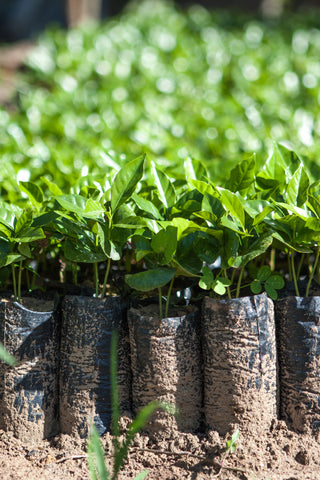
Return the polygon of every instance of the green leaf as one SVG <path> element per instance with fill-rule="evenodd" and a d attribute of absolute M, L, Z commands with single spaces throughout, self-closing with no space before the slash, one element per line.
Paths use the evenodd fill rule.
<path fill-rule="evenodd" d="M 10 205 L 4 202 L 0 202 L 0 222 L 11 230 L 13 230 L 16 222 L 16 218 L 19 217 L 22 213 L 22 209 L 14 205 L 10 204 Z"/>
<path fill-rule="evenodd" d="M 135 247 L 136 260 L 139 262 L 139 261 L 147 255 L 151 253 L 152 253 L 151 243 L 150 239 L 147 238 L 142 235 L 135 235 L 132 237 L 132 241 Z"/>
<path fill-rule="evenodd" d="M 266 281 L 266 287 L 267 285 L 277 290 L 281 289 L 285 286 L 285 282 L 283 277 L 280 275 L 276 274 L 272 274 Z"/>
<path fill-rule="evenodd" d="M 67 195 L 64 195 L 55 197 L 58 202 L 63 208 L 69 212 L 71 212 L 75 213 L 81 217 L 82 216 L 86 206 L 87 200 L 85 197 L 75 194 L 71 194 Z"/>
<path fill-rule="evenodd" d="M 230 176 L 226 184 L 227 189 L 233 192 L 238 192 L 242 195 L 245 195 L 254 183 L 255 171 L 255 154 L 250 159 L 246 159 L 236 165 L 231 171 Z"/>
<path fill-rule="evenodd" d="M 250 288 L 252 292 L 252 293 L 257 294 L 261 293 L 262 289 L 262 285 L 260 281 L 261 280 L 255 279 L 250 283 Z"/>
<path fill-rule="evenodd" d="M 245 229 L 245 213 L 241 201 L 238 196 L 228 190 L 223 190 L 221 196 L 221 201 L 224 207 L 228 214 L 229 214 L 235 219 L 239 221 L 241 226 L 244 231 Z"/>
<path fill-rule="evenodd" d="M 199 239 L 199 232 L 192 232 L 181 239 L 178 243 L 175 257 L 174 261 L 178 263 L 179 267 L 177 274 L 181 274 L 179 272 L 181 268 L 188 272 L 188 276 L 193 275 L 197 275 L 200 273 L 203 263 L 204 262 L 200 259 L 199 252 L 200 247 L 198 243 Z M 211 239 L 207 234 L 206 238 Z"/>
<path fill-rule="evenodd" d="M 134 201 L 141 211 L 148 213 L 153 218 L 157 220 L 163 220 L 163 218 L 156 206 L 150 201 L 134 193 L 132 196 L 133 201 Z"/>
<path fill-rule="evenodd" d="M 22 260 L 24 260 L 24 258 L 22 255 L 16 254 L 10 254 L 5 257 L 0 257 L 0 267 L 4 267 L 18 262 Z"/>
<path fill-rule="evenodd" d="M 241 267 L 246 265 L 250 261 L 262 254 L 263 254 L 272 243 L 272 236 L 268 234 L 260 237 L 250 244 L 246 250 L 248 251 L 241 255 L 237 256 L 233 263 L 232 267 Z"/>
<path fill-rule="evenodd" d="M 75 240 L 68 238 L 66 239 L 64 251 L 67 259 L 74 262 L 87 263 L 91 263 L 104 262 L 108 258 L 101 248 L 97 247 L 93 242 L 88 236 L 82 236 Z"/>
<path fill-rule="evenodd" d="M 208 212 L 212 214 L 215 222 L 220 218 L 221 218 L 224 213 L 224 209 L 220 199 L 215 196 L 208 194 L 210 193 L 206 193 L 203 195 L 202 206 L 202 210 Z"/>
<path fill-rule="evenodd" d="M 111 209 L 113 216 L 117 209 L 129 199 L 134 192 L 138 183 L 141 179 L 143 175 L 143 168 L 145 157 L 145 155 L 143 155 L 126 164 L 117 174 L 112 184 L 111 189 Z"/>
<path fill-rule="evenodd" d="M 207 193 L 212 196 L 216 196 L 218 192 L 215 188 L 211 183 L 207 183 L 203 181 L 193 179 L 188 177 L 187 180 L 190 185 L 203 195 Z"/>
<path fill-rule="evenodd" d="M 40 187 L 34 183 L 30 182 L 20 182 L 19 185 L 21 191 L 27 194 L 31 202 L 36 208 L 40 207 L 43 201 L 43 193 Z"/>
<path fill-rule="evenodd" d="M 226 291 L 226 287 L 230 286 L 231 285 L 231 281 L 229 279 L 222 277 L 218 277 L 220 278 L 216 278 L 213 283 L 212 288 L 214 292 L 220 295 L 225 295 Z"/>
<path fill-rule="evenodd" d="M 207 290 L 210 290 L 212 286 L 214 280 L 214 276 L 212 270 L 211 272 L 210 268 L 205 266 L 202 270 L 202 275 L 204 275 L 200 278 L 199 283 L 200 288 Z"/>
<path fill-rule="evenodd" d="M 265 290 L 269 297 L 273 300 L 277 300 L 278 296 L 278 294 L 276 290 L 275 290 L 273 286 L 267 283 L 265 285 Z"/>
<path fill-rule="evenodd" d="M 152 238 L 151 242 L 151 246 L 153 251 L 161 255 L 159 263 L 163 265 L 168 264 L 171 260 L 176 250 L 177 246 L 177 228 L 172 226 L 168 226 L 165 230 L 161 230 Z"/>
<path fill-rule="evenodd" d="M 125 280 L 130 287 L 140 291 L 144 291 L 147 292 L 156 288 L 160 288 L 167 284 L 173 277 L 175 275 L 176 269 L 168 268 L 157 268 L 134 274 L 129 274 L 125 276 Z"/>
<path fill-rule="evenodd" d="M 95 426 L 93 425 L 91 428 L 90 438 L 89 436 L 87 451 L 88 453 L 88 460 L 90 475 L 91 480 L 108 480 L 111 478 L 105 464 L 104 451 L 101 443 Z"/>
<path fill-rule="evenodd" d="M 270 267 L 265 265 L 265 266 L 260 267 L 257 273 L 257 279 L 261 281 L 259 282 L 264 282 L 270 277 L 271 273 Z"/>
<path fill-rule="evenodd" d="M 18 247 L 18 251 L 24 256 L 28 258 L 32 258 L 30 247 L 28 243 L 21 243 Z"/>
<path fill-rule="evenodd" d="M 301 207 L 306 203 L 308 190 L 310 183 L 309 178 L 305 169 L 302 163 L 294 173 L 291 178 L 287 187 L 287 191 L 286 202 L 297 207 Z"/>
<path fill-rule="evenodd" d="M 15 237 L 15 241 L 18 242 L 22 242 L 27 243 L 32 242 L 46 238 L 45 234 L 41 228 L 37 228 L 29 227 L 28 228 L 20 230 L 19 235 L 20 236 Z"/>
<path fill-rule="evenodd" d="M 194 180 L 203 180 L 203 178 L 208 178 L 208 173 L 205 166 L 204 165 L 201 161 L 189 157 L 185 160 L 184 164 L 185 174 L 187 178 Z"/>
<path fill-rule="evenodd" d="M 134 477 L 134 480 L 144 480 L 147 476 L 149 472 L 149 470 L 144 470 Z"/>
<path fill-rule="evenodd" d="M 16 359 L 10 354 L 7 351 L 4 347 L 0 341 L 0 360 L 4 361 L 11 366 L 14 366 L 16 363 Z"/>
<path fill-rule="evenodd" d="M 54 196 L 58 196 L 63 195 L 63 193 L 61 189 L 54 183 L 48 180 L 46 177 L 42 176 L 41 179 L 46 185 L 50 191 Z"/>
<path fill-rule="evenodd" d="M 172 207 L 174 205 L 176 198 L 175 190 L 170 180 L 166 174 L 160 170 L 156 168 L 155 163 L 151 161 L 151 172 L 154 184 L 157 188 L 157 191 L 159 198 L 165 207 L 168 208 Z"/>

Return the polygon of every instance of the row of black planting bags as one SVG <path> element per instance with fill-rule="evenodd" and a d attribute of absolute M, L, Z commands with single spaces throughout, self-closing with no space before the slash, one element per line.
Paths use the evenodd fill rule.
<path fill-rule="evenodd" d="M 264 431 L 278 418 L 285 419 L 290 427 L 299 432 L 317 433 L 319 427 L 320 399 L 319 361 L 320 357 L 320 297 L 290 297 L 274 302 L 264 294 L 230 300 L 204 299 L 202 308 L 180 307 L 168 318 L 159 319 L 157 305 L 140 308 L 128 308 L 121 297 L 108 297 L 101 299 L 83 296 L 67 296 L 54 308 L 40 307 L 48 311 L 37 311 L 37 305 L 29 308 L 11 300 L 0 299 L 0 340 L 17 361 L 13 368 L 0 361 L 0 428 L 11 431 L 19 438 L 33 443 L 61 432 L 83 438 L 87 437 L 91 423 L 95 424 L 100 434 L 110 430 L 112 408 L 110 367 L 112 331 L 118 331 L 118 381 L 121 412 L 130 417 L 150 401 L 157 399 L 175 405 L 176 415 L 158 409 L 145 429 L 150 433 L 168 437 L 176 430 L 195 433 L 204 429 L 213 429 L 224 435 L 237 424 L 242 428 Z"/>

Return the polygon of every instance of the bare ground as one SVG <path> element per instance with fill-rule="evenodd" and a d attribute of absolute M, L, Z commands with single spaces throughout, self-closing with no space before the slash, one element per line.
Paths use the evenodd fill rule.
<path fill-rule="evenodd" d="M 151 439 L 145 434 L 138 434 L 130 451 L 128 460 L 120 476 L 120 480 L 128 480 L 144 469 L 149 469 L 148 480 L 172 480 L 176 479 L 207 480 L 217 478 L 225 480 L 316 480 L 320 478 L 319 438 L 295 433 L 289 430 L 283 421 L 275 421 L 270 431 L 263 436 L 256 435 L 252 432 L 241 432 L 236 452 L 225 457 L 225 445 L 227 437 L 221 438 L 218 433 L 213 431 L 201 435 L 174 433 L 169 440 Z M 0 431 L 0 473 L 2 480 L 18 480 L 22 479 L 39 480 L 85 480 L 90 478 L 87 466 L 86 449 L 86 440 L 78 440 L 66 435 L 60 435 L 50 440 L 42 441 L 32 446 L 13 437 L 12 433 Z M 102 439 L 106 454 L 106 462 L 110 465 L 112 458 L 112 439 L 110 434 L 106 434 Z"/>

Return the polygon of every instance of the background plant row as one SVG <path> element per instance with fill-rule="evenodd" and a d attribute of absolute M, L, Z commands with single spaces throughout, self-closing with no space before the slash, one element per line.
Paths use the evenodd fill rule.
<path fill-rule="evenodd" d="M 202 160 L 217 183 L 224 183 L 229 167 L 235 165 L 244 152 L 262 152 L 258 159 L 263 161 L 274 140 L 290 140 L 296 150 L 309 158 L 308 165 L 314 179 L 319 175 L 318 161 L 320 125 L 319 110 L 319 70 L 320 32 L 317 14 L 301 16 L 287 15 L 278 21 L 263 21 L 258 17 L 240 14 L 211 12 L 196 4 L 186 11 L 178 10 L 171 4 L 159 0 L 133 3 L 124 14 L 101 25 L 94 25 L 68 31 L 54 30 L 46 32 L 30 55 L 24 77 L 20 83 L 15 104 L 0 110 L 0 190 L 2 198 L 14 201 L 19 193 L 14 179 L 37 181 L 41 187 L 46 187 L 40 176 L 45 176 L 65 190 L 104 179 L 104 172 L 113 168 L 113 163 L 122 164 L 144 151 L 173 177 L 183 176 L 183 162 L 188 155 Z"/>
<path fill-rule="evenodd" d="M 198 283 L 201 288 L 219 295 L 239 296 L 246 285 L 256 294 L 265 289 L 273 299 L 277 297 L 277 291 L 284 286 L 283 278 L 293 280 L 298 295 L 298 279 L 304 275 L 308 280 L 306 296 L 308 295 L 312 277 L 317 281 L 320 231 L 320 181 L 312 182 L 300 156 L 282 145 L 275 145 L 273 152 L 266 160 L 262 169 L 257 169 L 254 156 L 237 164 L 223 187 L 214 184 L 202 162 L 188 158 L 185 163 L 185 179 L 169 177 L 152 162 L 147 162 L 144 155 L 129 162 L 115 173 L 107 176 L 104 184 L 85 185 L 75 193 L 64 192 L 55 184 L 44 178 L 47 188 L 44 192 L 35 182 L 19 182 L 19 188 L 24 198 L 20 205 L 4 202 L 0 203 L 0 270 L 2 287 L 13 286 L 16 297 L 20 297 L 21 285 L 30 290 L 45 280 L 65 281 L 68 270 L 75 284 L 89 279 L 95 287 L 96 295 L 105 295 L 110 278 L 126 272 L 126 284 L 145 293 L 157 288 L 161 298 L 161 288 L 167 285 L 169 297 L 176 277 L 187 285 Z"/>

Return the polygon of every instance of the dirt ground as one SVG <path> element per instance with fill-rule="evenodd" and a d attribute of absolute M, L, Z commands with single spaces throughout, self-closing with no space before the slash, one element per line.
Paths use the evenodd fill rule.
<path fill-rule="evenodd" d="M 319 439 L 306 435 L 299 435 L 289 430 L 283 421 L 278 421 L 273 424 L 270 432 L 260 437 L 252 432 L 241 432 L 235 453 L 225 456 L 225 446 L 227 437 L 221 438 L 217 432 L 212 431 L 202 435 L 196 435 L 178 432 L 172 435 L 169 440 L 151 439 L 145 434 L 138 434 L 130 451 L 128 460 L 120 476 L 120 480 L 129 480 L 144 469 L 149 470 L 148 480 L 178 480 L 182 479 L 199 480 L 207 480 L 217 478 L 224 480 L 315 480 L 320 478 Z M 13 437 L 12 433 L 0 431 L 0 476 L 2 480 L 18 480 L 27 478 L 31 480 L 85 480 L 90 478 L 87 465 L 86 440 L 77 440 L 66 435 L 60 435 L 48 441 L 42 441 L 34 445 L 27 444 Z M 112 440 L 110 434 L 106 434 L 102 439 L 108 466 L 112 461 Z"/>

